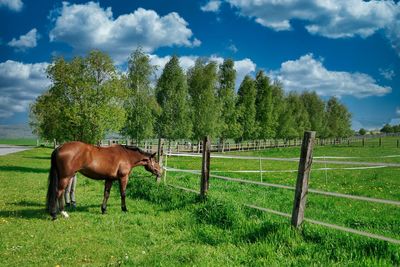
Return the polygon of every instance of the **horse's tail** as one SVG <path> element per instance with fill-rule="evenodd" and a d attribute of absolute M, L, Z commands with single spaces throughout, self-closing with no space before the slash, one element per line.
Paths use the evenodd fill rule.
<path fill-rule="evenodd" d="M 51 159 L 51 167 L 49 172 L 48 183 L 48 187 L 46 204 L 46 208 L 53 217 L 53 212 L 52 207 L 56 207 L 57 199 L 57 194 L 59 179 L 57 164 L 56 160 L 58 149 L 56 149 L 52 152 Z"/>

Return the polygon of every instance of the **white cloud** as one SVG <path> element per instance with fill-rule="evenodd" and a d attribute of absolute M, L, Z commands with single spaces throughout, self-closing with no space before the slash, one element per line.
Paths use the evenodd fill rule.
<path fill-rule="evenodd" d="M 3 6 L 4 6 L 10 9 L 10 10 L 18 12 L 22 10 L 23 4 L 24 3 L 20 0 L 0 0 L 0 7 Z"/>
<path fill-rule="evenodd" d="M 238 52 L 238 48 L 232 43 L 228 46 L 228 50 L 229 50 L 234 53 L 237 53 Z"/>
<path fill-rule="evenodd" d="M 45 71 L 49 63 L 24 64 L 24 63 L 8 60 L 7 61 L 0 63 L 0 118 L 4 118 L 12 116 L 15 112 L 25 112 L 32 101 L 46 89 L 50 85 L 50 81 L 47 79 Z"/>
<path fill-rule="evenodd" d="M 220 7 L 221 3 L 221 1 L 216 0 L 212 0 L 205 4 L 206 5 L 201 6 L 201 10 L 205 12 L 219 12 Z"/>
<path fill-rule="evenodd" d="M 400 57 L 400 2 L 398 2 L 397 5 L 397 15 L 393 22 L 387 26 L 389 27 L 386 28 L 386 35 L 387 37 L 390 41 L 391 45 L 393 48 L 397 53 Z"/>
<path fill-rule="evenodd" d="M 246 58 L 245 59 L 234 61 L 234 67 L 237 73 L 236 84 L 236 88 L 238 88 L 245 75 L 249 74 L 254 72 L 256 68 L 256 64 L 250 59 Z M 156 77 L 160 77 L 161 74 L 165 65 L 171 58 L 170 56 L 160 57 L 156 55 L 150 55 L 150 60 L 152 65 L 158 66 Z M 194 66 L 195 62 L 199 56 L 179 56 L 180 65 L 185 71 Z M 224 60 L 222 57 L 215 56 L 211 56 L 207 60 L 216 62 L 218 64 L 222 64 Z"/>
<path fill-rule="evenodd" d="M 8 44 L 8 45 L 17 49 L 18 50 L 25 50 L 29 48 L 32 48 L 37 46 L 37 40 L 39 37 L 38 33 L 37 35 L 37 30 L 38 29 L 34 28 L 24 35 L 22 35 L 17 39 L 13 38 Z"/>
<path fill-rule="evenodd" d="M 199 46 L 201 43 L 199 39 L 193 38 L 193 33 L 188 27 L 188 23 L 177 13 L 173 12 L 163 16 L 159 16 L 155 11 L 139 8 L 132 13 L 124 14 L 114 18 L 110 7 L 103 9 L 98 3 L 90 2 L 83 4 L 70 4 L 67 2 L 63 2 L 63 6 L 54 19 L 56 25 L 50 32 L 50 41 L 60 41 L 68 43 L 78 52 L 84 53 L 91 49 L 99 49 L 108 53 L 118 62 L 126 61 L 130 53 L 140 46 L 147 52 L 151 52 L 160 47 L 169 46 L 184 46 L 188 47 Z"/>
<path fill-rule="evenodd" d="M 324 36 L 330 38 L 344 38 L 358 36 L 365 38 L 373 34 L 380 29 L 385 29 L 388 38 L 400 56 L 400 3 L 396 4 L 392 1 L 335 0 L 283 0 L 279 1 L 275 0 L 225 0 L 238 9 L 239 13 L 244 16 L 252 18 L 259 24 L 277 31 L 288 30 L 292 29 L 291 21 L 297 19 L 305 21 L 308 24 L 305 26 L 309 33 Z"/>
<path fill-rule="evenodd" d="M 389 69 L 381 69 L 380 67 L 379 71 L 380 75 L 384 77 L 387 80 L 391 80 L 395 77 L 395 73 L 393 69 L 387 68 Z"/>
<path fill-rule="evenodd" d="M 316 60 L 312 54 L 307 54 L 296 60 L 287 61 L 281 64 L 281 68 L 279 70 L 271 72 L 270 75 L 274 78 L 280 80 L 283 84 L 286 91 L 300 91 L 307 90 L 316 91 L 319 95 L 326 96 L 339 96 L 351 95 L 359 98 L 371 96 L 382 96 L 391 92 L 391 87 L 383 86 L 378 85 L 372 77 L 363 73 L 353 73 L 338 71 L 331 71 L 325 68 L 321 60 Z"/>
<path fill-rule="evenodd" d="M 400 116 L 400 107 L 396 107 L 396 115 L 399 116 Z"/>

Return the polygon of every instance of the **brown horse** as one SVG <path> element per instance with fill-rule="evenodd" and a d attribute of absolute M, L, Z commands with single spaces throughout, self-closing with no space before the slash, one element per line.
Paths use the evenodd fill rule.
<path fill-rule="evenodd" d="M 64 217 L 68 217 L 68 215 L 64 210 L 63 194 L 71 178 L 78 172 L 92 179 L 99 180 L 105 180 L 104 198 L 101 207 L 102 213 L 106 213 L 106 207 L 113 181 L 118 180 L 120 189 L 122 211 L 127 211 L 125 200 L 125 193 L 129 175 L 133 167 L 140 166 L 144 166 L 146 170 L 157 176 L 157 181 L 161 175 L 161 169 L 155 158 L 155 154 L 147 153 L 136 147 L 119 145 L 108 147 L 99 147 L 90 145 L 80 142 L 70 142 L 62 145 L 54 150 L 51 156 L 51 166 L 49 174 L 49 183 L 47 195 L 47 208 L 53 219 L 56 219 L 57 207 L 57 200 L 59 210 Z"/>

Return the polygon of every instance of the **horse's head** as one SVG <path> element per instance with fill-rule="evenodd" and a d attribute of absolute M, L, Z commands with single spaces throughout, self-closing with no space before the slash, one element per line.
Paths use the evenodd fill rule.
<path fill-rule="evenodd" d="M 143 165 L 147 171 L 148 171 L 157 176 L 157 180 L 161 177 L 162 173 L 162 169 L 159 164 L 156 160 L 156 153 L 152 153 L 146 160 L 145 158 L 145 164 Z"/>

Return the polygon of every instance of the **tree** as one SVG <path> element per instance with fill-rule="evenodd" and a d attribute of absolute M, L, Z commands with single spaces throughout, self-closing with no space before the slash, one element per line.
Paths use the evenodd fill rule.
<path fill-rule="evenodd" d="M 225 140 L 230 138 L 235 139 L 240 136 L 240 126 L 237 121 L 238 113 L 236 109 L 236 100 L 235 87 L 236 71 L 234 68 L 234 63 L 232 59 L 225 59 L 223 63 L 219 68 L 218 79 L 219 83 L 217 95 L 221 106 L 220 127 L 219 131 L 220 133 L 220 142 L 223 144 Z"/>
<path fill-rule="evenodd" d="M 362 128 L 360 129 L 359 129 L 358 133 L 363 136 L 366 135 L 367 131 L 363 128 Z"/>
<path fill-rule="evenodd" d="M 307 112 L 310 123 L 310 130 L 315 131 L 318 137 L 326 137 L 325 118 L 325 102 L 314 92 L 303 92 L 300 97 Z"/>
<path fill-rule="evenodd" d="M 220 107 L 217 102 L 216 94 L 217 74 L 217 66 L 215 62 L 211 62 L 207 64 L 201 59 L 197 59 L 194 66 L 188 71 L 188 81 L 190 101 L 192 110 L 193 138 L 200 141 L 205 135 L 216 136 L 218 130 L 217 125 L 220 113 Z"/>
<path fill-rule="evenodd" d="M 301 138 L 304 132 L 310 128 L 310 124 L 307 112 L 302 101 L 301 100 L 299 95 L 294 92 L 290 92 L 287 97 L 285 102 L 285 112 L 281 113 L 280 120 L 279 131 L 279 138 L 286 138 L 290 139 L 297 138 Z"/>
<path fill-rule="evenodd" d="M 151 65 L 149 57 L 143 52 L 141 48 L 138 48 L 131 56 L 128 63 L 128 78 L 127 76 L 128 97 L 125 103 L 125 107 L 127 114 L 127 119 L 124 127 L 122 131 L 123 134 L 132 138 L 139 142 L 144 139 L 154 136 L 154 128 L 155 122 L 159 109 L 155 97 L 154 89 L 151 86 L 151 77 L 154 73 L 155 67 Z"/>
<path fill-rule="evenodd" d="M 96 143 L 105 137 L 106 133 L 120 131 L 125 119 L 125 112 L 122 106 L 123 99 L 125 95 L 123 87 L 110 57 L 102 52 L 95 50 L 89 53 L 86 58 L 76 57 L 68 63 L 62 58 L 58 58 L 48 67 L 47 72 L 49 78 L 52 82 L 50 89 L 37 99 L 37 100 L 31 107 L 31 125 L 37 133 L 41 134 L 41 137 L 49 139 L 55 138 L 60 141 L 64 141 L 77 140 L 89 143 Z"/>
<path fill-rule="evenodd" d="M 256 100 L 256 120 L 258 124 L 258 130 L 257 137 L 261 139 L 274 138 L 276 134 L 277 121 L 274 117 L 273 94 L 273 89 L 269 79 L 263 71 L 259 71 L 256 76 L 256 87 L 257 91 Z"/>
<path fill-rule="evenodd" d="M 255 138 L 256 130 L 256 107 L 255 103 L 256 97 L 256 88 L 254 80 L 250 76 L 246 75 L 241 84 L 238 91 L 238 99 L 237 106 L 239 113 L 238 121 L 241 127 L 242 133 L 241 140 L 249 140 Z"/>
<path fill-rule="evenodd" d="M 331 97 L 328 101 L 326 107 L 327 129 L 327 137 L 335 137 L 337 138 L 342 137 L 347 137 L 352 134 L 351 127 L 351 115 L 345 106 L 339 102 L 339 100 L 335 97 Z"/>
<path fill-rule="evenodd" d="M 185 74 L 179 64 L 179 60 L 177 56 L 173 56 L 165 66 L 164 70 L 157 83 L 156 92 L 156 97 L 161 109 L 161 113 L 157 121 L 157 132 L 160 137 L 167 138 L 174 140 L 183 138 L 187 138 L 191 136 L 191 129 L 192 127 L 190 118 L 188 96 L 188 88 Z"/>
<path fill-rule="evenodd" d="M 276 81 L 272 84 L 272 103 L 273 107 L 272 112 L 272 134 L 274 134 L 270 137 L 274 138 L 277 137 L 284 138 L 284 136 L 280 136 L 282 126 L 281 124 L 282 118 L 285 114 L 285 107 L 286 109 L 284 90 L 283 91 L 283 86 L 280 82 Z"/>
<path fill-rule="evenodd" d="M 393 127 L 389 124 L 385 124 L 381 130 L 380 131 L 380 132 L 385 133 L 393 133 L 394 131 Z"/>

